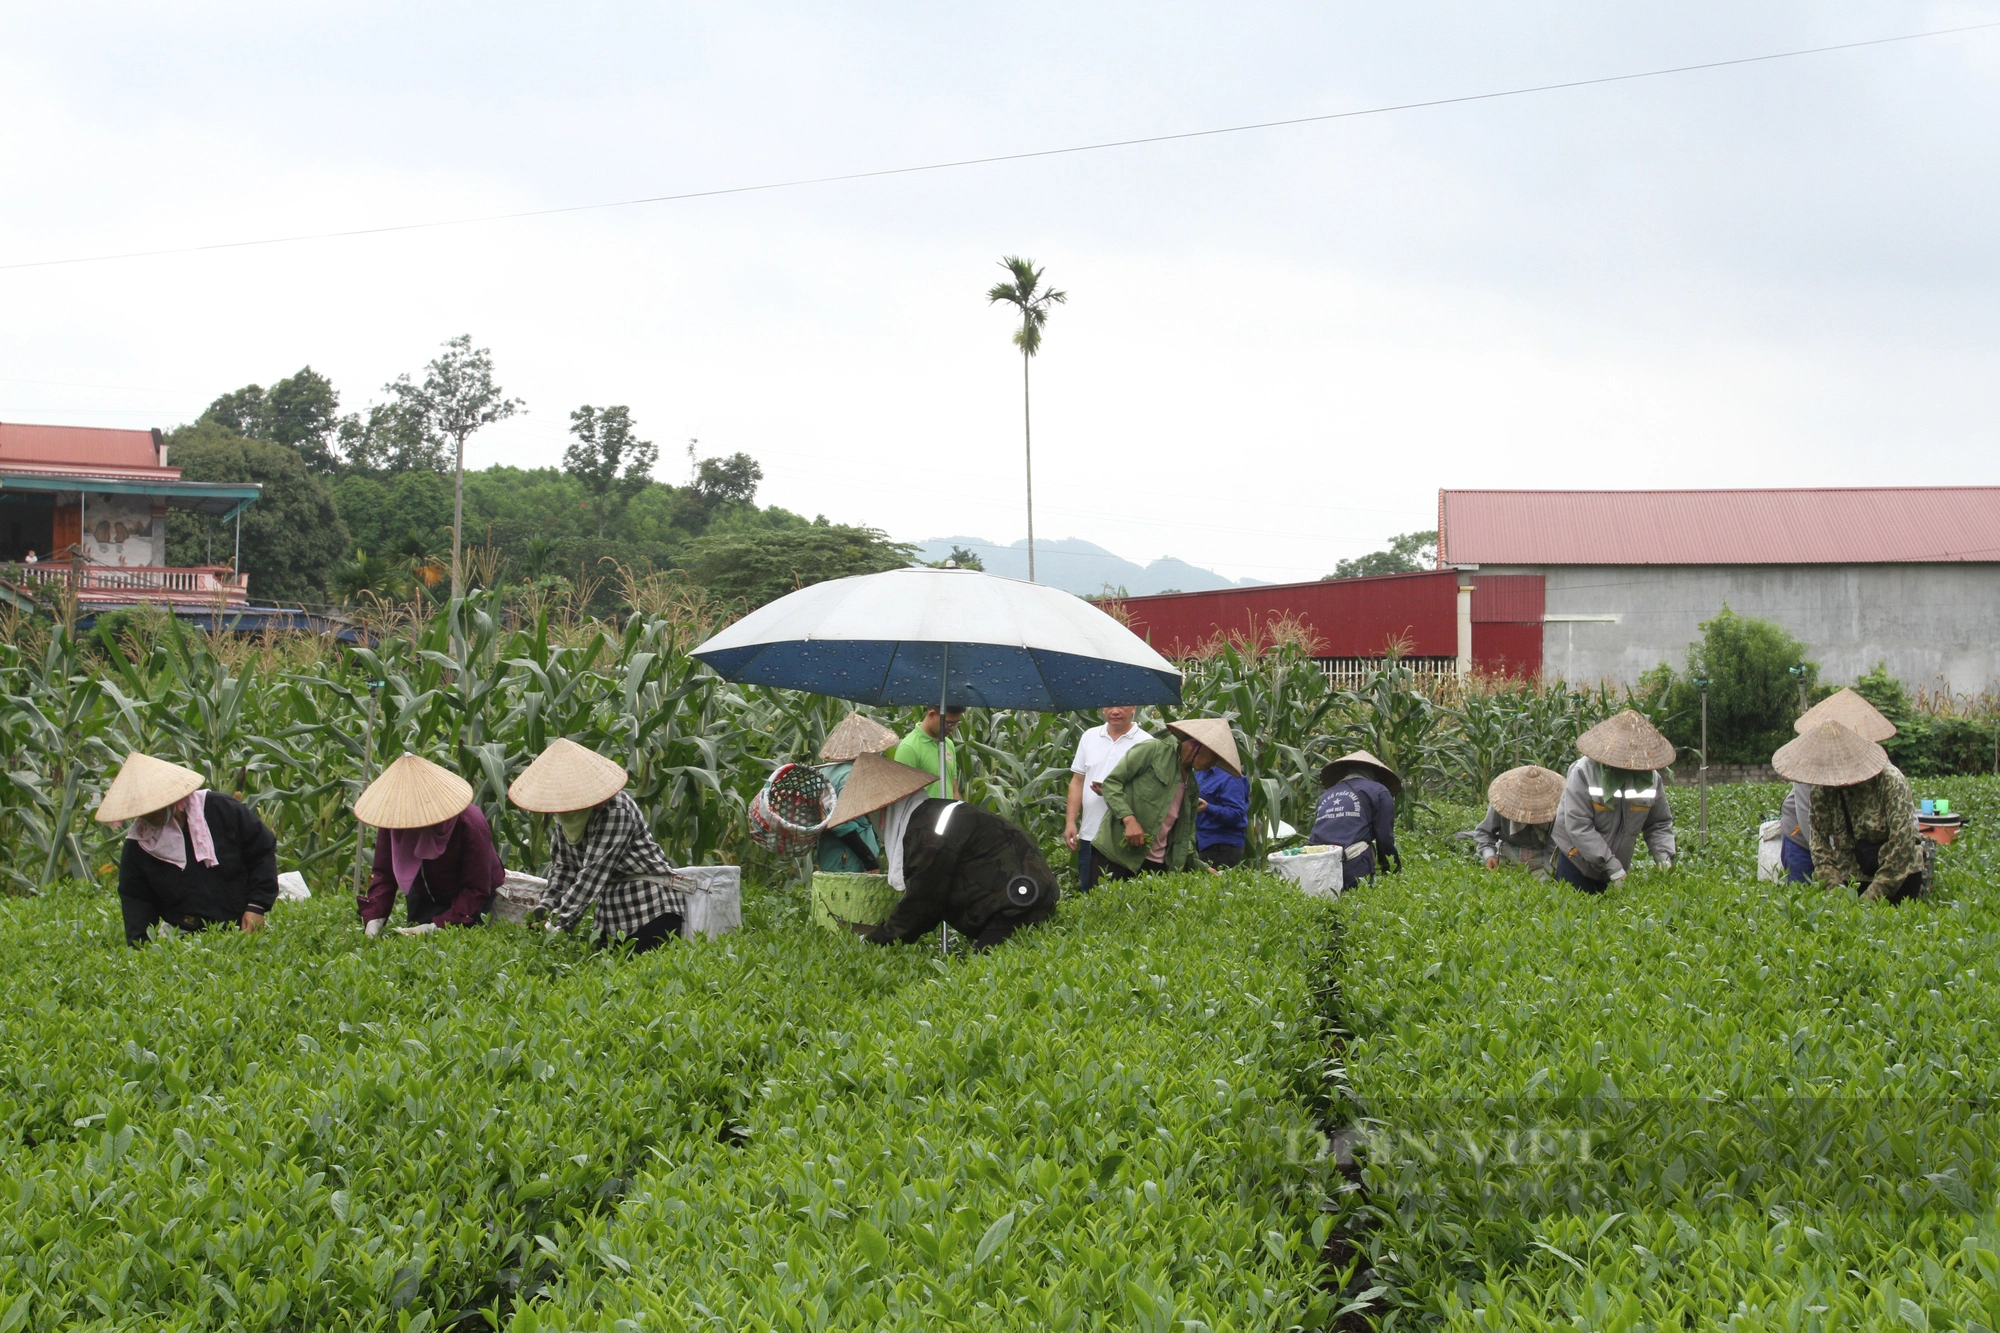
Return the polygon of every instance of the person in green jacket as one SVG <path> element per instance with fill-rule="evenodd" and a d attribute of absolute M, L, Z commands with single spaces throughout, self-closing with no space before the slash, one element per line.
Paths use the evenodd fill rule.
<path fill-rule="evenodd" d="M 1197 854 L 1195 819 L 1200 792 L 1192 774 L 1218 764 L 1233 775 L 1241 776 L 1240 760 L 1229 723 L 1221 718 L 1203 718 L 1167 723 L 1169 736 L 1140 743 L 1129 750 L 1101 783 L 1107 812 L 1093 841 L 1093 859 L 1101 858 L 1100 877 L 1126 880 L 1144 871 L 1178 871 L 1202 865 Z"/>

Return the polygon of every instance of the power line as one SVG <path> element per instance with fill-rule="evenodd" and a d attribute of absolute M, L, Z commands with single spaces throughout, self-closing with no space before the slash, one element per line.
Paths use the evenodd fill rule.
<path fill-rule="evenodd" d="M 1942 29 L 1647 70 L 1250 123 L 920 164 L 576 205 L 127 252 L 0 264 L 0 271 L 129 260 L 395 233 L 696 200 L 974 167 L 1214 137 L 1657 78 L 1921 40 L 2000 27 L 2000 20 Z"/>

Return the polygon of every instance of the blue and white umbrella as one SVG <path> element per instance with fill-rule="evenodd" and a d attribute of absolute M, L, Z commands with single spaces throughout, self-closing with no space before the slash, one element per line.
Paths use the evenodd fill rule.
<path fill-rule="evenodd" d="M 796 591 L 757 610 L 704 642 L 692 653 L 728 680 L 811 692 L 874 705 L 931 704 L 1063 712 L 1118 704 L 1169 704 L 1181 698 L 1181 673 L 1147 644 L 1097 607 L 1058 589 L 975 571 L 922 567 L 828 581 Z"/>

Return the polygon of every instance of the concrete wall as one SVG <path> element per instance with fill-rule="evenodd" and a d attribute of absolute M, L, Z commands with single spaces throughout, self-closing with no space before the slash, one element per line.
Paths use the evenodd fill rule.
<path fill-rule="evenodd" d="M 1641 673 L 1665 660 L 1679 666 L 1704 621 L 1726 604 L 1740 614 L 1776 621 L 1807 644 L 1826 681 L 1844 684 L 1881 661 L 1906 684 L 1973 693 L 2000 686 L 2000 564 L 1987 564 L 1738 566 L 1486 566 L 1481 573 L 1542 573 L 1546 580 L 1543 674 L 1580 683 L 1634 683 Z"/>

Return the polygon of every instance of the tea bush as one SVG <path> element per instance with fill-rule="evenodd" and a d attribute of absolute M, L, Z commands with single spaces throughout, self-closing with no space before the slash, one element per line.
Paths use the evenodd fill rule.
<path fill-rule="evenodd" d="M 112 899 L 85 889 L 0 904 L 0 1328 L 19 1329 L 444 1329 L 1145 1328 L 1284 1329 L 1327 1319 L 1321 1272 L 1325 1032 L 1309 985 L 1330 942 L 1331 910 L 1266 877 L 1239 872 L 1108 887 L 989 955 L 942 960 L 931 947 L 881 950 L 807 925 L 796 895 L 751 891 L 743 933 L 628 958 L 511 925 L 367 942 L 339 898 L 280 905 L 263 935 L 223 932 L 124 948 Z"/>
<path fill-rule="evenodd" d="M 1434 848 L 1405 872 L 1344 896 L 1337 908 L 1350 949 L 1339 967 L 1346 1090 L 1355 1112 L 1342 1142 L 1358 1187 L 1342 1195 L 1341 1226 L 1386 1290 L 1382 1327 L 1529 1328 L 2000 1328 L 1999 1038 L 1991 1018 L 2000 1001 L 2000 845 L 1987 830 L 2000 814 L 2000 784 L 1987 778 L 1919 781 L 1919 794 L 1948 796 L 1976 822 L 1943 856 L 1935 898 L 1895 908 L 1859 902 L 1847 892 L 1753 881 L 1755 821 L 1778 806 L 1782 785 L 1719 788 L 1713 795 L 1711 848 L 1662 873 L 1641 861 L 1624 885 L 1596 898 L 1516 871 L 1484 872 Z M 1684 847 L 1691 842 L 1691 794 L 1673 792 Z"/>

